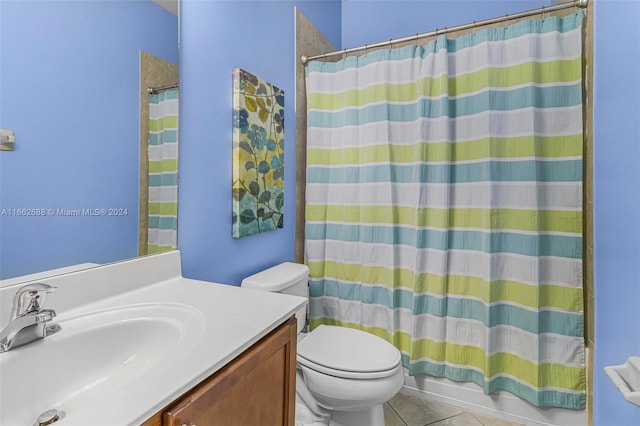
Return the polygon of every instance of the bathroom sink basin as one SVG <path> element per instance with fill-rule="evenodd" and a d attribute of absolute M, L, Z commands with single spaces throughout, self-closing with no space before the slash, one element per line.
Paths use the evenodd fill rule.
<path fill-rule="evenodd" d="M 57 409 L 70 415 L 86 409 L 97 401 L 107 398 L 145 375 L 156 374 L 167 367 L 179 349 L 187 352 L 200 337 L 204 329 L 203 316 L 200 311 L 185 305 L 166 303 L 122 306 L 73 316 L 60 316 L 54 321 L 62 326 L 62 330 L 58 333 L 41 340 L 19 347 L 0 355 L 0 425 L 32 425 L 40 413 L 52 409 Z M 98 419 L 102 413 L 93 413 Z"/>
<path fill-rule="evenodd" d="M 53 426 L 94 426 L 139 425 L 158 418 L 166 407 L 219 371 L 289 318 L 304 305 L 305 300 L 297 297 L 244 290 L 237 287 L 181 277 L 180 253 L 176 250 L 49 277 L 41 283 L 58 288 L 47 296 L 43 308 L 56 310 L 57 316 L 52 321 L 62 326 L 59 332 L 0 354 L 0 426 L 32 426 L 41 414 L 57 410 L 65 413 Z M 27 282 L 0 287 L 0 321 L 8 321 L 14 298 Z"/>

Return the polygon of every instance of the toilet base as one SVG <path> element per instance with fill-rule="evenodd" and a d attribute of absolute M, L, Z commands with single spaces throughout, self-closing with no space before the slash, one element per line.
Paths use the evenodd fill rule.
<path fill-rule="evenodd" d="M 304 401 L 300 396 L 301 395 L 296 395 L 295 416 L 295 426 L 329 426 L 329 414 L 324 415 L 315 413 L 306 405 Z"/>
<path fill-rule="evenodd" d="M 295 426 L 385 426 L 383 405 L 378 405 L 374 406 L 367 410 L 350 412 L 344 411 L 338 411 L 332 412 L 330 420 L 318 419 L 314 419 L 314 415 L 304 403 L 298 402 L 295 409 Z"/>
<path fill-rule="evenodd" d="M 381 403 L 363 411 L 333 411 L 331 417 L 329 424 L 329 426 L 385 426 L 383 405 Z"/>

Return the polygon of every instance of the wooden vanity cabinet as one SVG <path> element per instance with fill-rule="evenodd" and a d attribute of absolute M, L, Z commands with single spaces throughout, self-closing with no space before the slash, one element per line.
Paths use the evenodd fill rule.
<path fill-rule="evenodd" d="M 295 379 L 297 323 L 293 316 L 220 370 L 189 391 L 166 408 L 145 422 L 143 426 L 294 426 L 295 394 Z"/>

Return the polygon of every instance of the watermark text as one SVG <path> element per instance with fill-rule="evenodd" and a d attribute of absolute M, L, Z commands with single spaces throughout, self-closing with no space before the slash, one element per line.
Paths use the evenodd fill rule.
<path fill-rule="evenodd" d="M 5 217 L 99 217 L 128 216 L 129 213 L 127 208 L 6 208 L 0 209 L 0 216 Z"/>

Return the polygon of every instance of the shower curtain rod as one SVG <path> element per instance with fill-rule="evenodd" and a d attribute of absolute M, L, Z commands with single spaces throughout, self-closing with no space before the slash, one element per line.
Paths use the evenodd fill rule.
<path fill-rule="evenodd" d="M 166 90 L 175 89 L 179 87 L 179 84 L 175 84 L 169 85 L 152 88 L 147 88 L 148 95 L 149 94 L 155 94 Z"/>
<path fill-rule="evenodd" d="M 452 32 L 475 28 L 481 26 L 504 22 L 511 20 L 554 11 L 561 10 L 573 7 L 584 8 L 588 7 L 588 0 L 576 0 L 574 1 L 555 5 L 547 7 L 543 7 L 513 14 L 507 14 L 504 16 L 451 27 L 447 27 L 433 31 L 413 35 L 372 44 L 335 51 L 317 55 L 311 56 L 302 55 L 300 59 L 303 65 L 306 65 L 310 60 L 323 59 L 330 57 L 378 47 L 392 46 L 394 44 L 402 43 L 447 33 Z"/>

